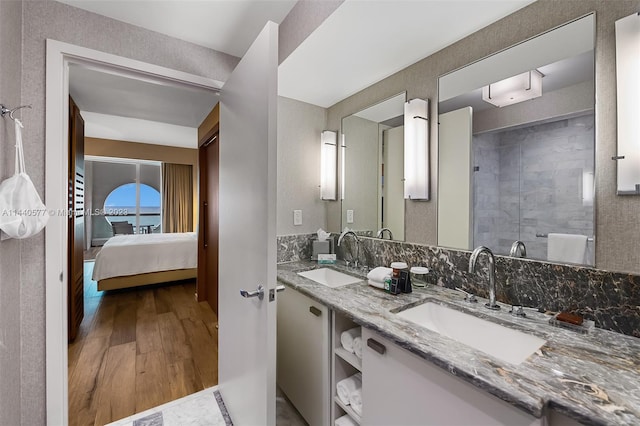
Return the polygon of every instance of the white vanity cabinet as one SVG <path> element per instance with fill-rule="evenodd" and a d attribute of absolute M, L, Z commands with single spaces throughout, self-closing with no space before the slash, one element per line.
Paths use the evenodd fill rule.
<path fill-rule="evenodd" d="M 277 383 L 287 397 L 310 425 L 328 426 L 330 407 L 329 403 L 330 355 L 330 312 L 327 307 L 295 290 L 288 287 L 285 291 L 278 294 L 277 325 Z"/>
<path fill-rule="evenodd" d="M 466 425 L 544 425 L 542 421 L 437 367 L 364 327 L 362 331 L 363 345 L 362 373 L 363 425 Z"/>

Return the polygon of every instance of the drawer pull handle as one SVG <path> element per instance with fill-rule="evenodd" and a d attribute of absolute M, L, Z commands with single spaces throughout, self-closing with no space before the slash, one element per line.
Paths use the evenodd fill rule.
<path fill-rule="evenodd" d="M 322 311 L 314 306 L 310 306 L 309 309 L 310 312 L 314 315 L 318 317 L 320 317 L 322 313 Z"/>
<path fill-rule="evenodd" d="M 384 355 L 386 351 L 386 347 L 382 344 L 371 338 L 370 338 L 368 339 L 367 340 L 367 346 L 371 348 L 377 352 L 382 355 Z"/>

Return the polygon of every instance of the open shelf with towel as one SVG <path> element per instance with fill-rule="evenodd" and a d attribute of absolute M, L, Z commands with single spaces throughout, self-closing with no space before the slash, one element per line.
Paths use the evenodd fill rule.
<path fill-rule="evenodd" d="M 362 360 L 353 352 L 353 342 L 357 336 L 360 342 L 356 344 L 361 344 L 361 330 L 360 326 L 344 315 L 332 311 L 332 339 L 331 386 L 332 392 L 331 425 L 354 424 L 361 424 L 361 414 L 358 414 L 352 407 L 350 403 L 346 403 L 344 388 L 341 399 L 338 389 L 338 384 L 350 379 L 356 377 L 355 379 L 351 379 L 349 384 L 353 387 L 355 382 L 361 390 L 361 380 Z M 345 415 L 349 416 L 353 422 L 336 421 Z"/>

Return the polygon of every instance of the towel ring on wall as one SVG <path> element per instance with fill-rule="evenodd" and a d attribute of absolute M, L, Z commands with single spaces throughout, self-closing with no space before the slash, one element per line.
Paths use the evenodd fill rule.
<path fill-rule="evenodd" d="M 6 114 L 9 114 L 9 118 L 15 121 L 15 117 L 13 115 L 14 112 L 18 110 L 23 108 L 27 108 L 31 109 L 32 107 L 31 105 L 27 105 L 19 106 L 15 108 L 11 109 L 6 108 L 4 105 L 0 105 L 0 112 L 3 118 Z"/>

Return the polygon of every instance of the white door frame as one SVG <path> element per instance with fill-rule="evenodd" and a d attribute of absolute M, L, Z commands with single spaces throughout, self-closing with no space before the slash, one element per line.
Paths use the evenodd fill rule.
<path fill-rule="evenodd" d="M 46 299 L 46 391 L 47 425 L 64 425 L 68 424 L 67 284 L 67 183 L 68 161 L 68 125 L 69 63 L 78 63 L 93 66 L 105 71 L 151 80 L 158 83 L 188 85 L 219 91 L 224 83 L 219 81 L 95 50 L 53 40 L 47 38 L 46 67 L 46 108 L 45 203 L 52 214 L 45 230 L 45 277 Z"/>

